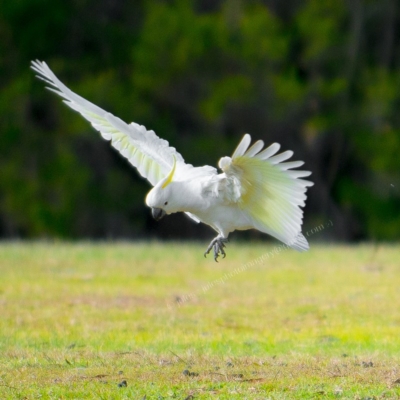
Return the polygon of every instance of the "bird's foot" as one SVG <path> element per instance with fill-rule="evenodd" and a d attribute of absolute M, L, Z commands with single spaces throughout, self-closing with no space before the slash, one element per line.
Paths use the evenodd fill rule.
<path fill-rule="evenodd" d="M 226 254 L 224 250 L 225 246 L 225 243 L 229 242 L 228 241 L 228 239 L 217 236 L 217 237 L 212 240 L 205 253 L 204 252 L 204 257 L 205 257 L 210 253 L 211 249 L 213 249 L 214 255 L 214 259 L 217 263 L 218 262 L 218 258 L 221 254 L 224 259 L 226 256 Z"/>

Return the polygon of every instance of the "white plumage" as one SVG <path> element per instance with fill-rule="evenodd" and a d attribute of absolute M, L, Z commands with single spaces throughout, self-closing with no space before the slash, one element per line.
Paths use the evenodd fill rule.
<path fill-rule="evenodd" d="M 147 205 L 152 208 L 153 215 L 157 220 L 164 215 L 176 212 L 184 212 L 197 222 L 206 223 L 218 232 L 218 236 L 211 242 L 205 254 L 213 248 L 215 261 L 221 253 L 225 257 L 224 247 L 229 233 L 235 230 L 257 229 L 274 237 L 298 251 L 308 250 L 308 242 L 301 233 L 303 213 L 301 207 L 305 205 L 307 187 L 312 186 L 312 182 L 302 179 L 310 175 L 309 171 L 292 170 L 303 165 L 302 161 L 284 162 L 293 156 L 292 150 L 275 155 L 281 147 L 276 142 L 263 150 L 264 144 L 260 139 L 250 147 L 251 137 L 246 133 L 231 157 L 222 157 L 219 162 L 222 173 L 210 166 L 196 167 L 185 163 L 182 156 L 165 140 L 161 139 L 152 131 L 147 131 L 144 126 L 134 123 L 128 124 L 71 91 L 58 79 L 45 62 L 34 61 L 31 68 L 49 85 L 49 89 L 62 97 L 67 105 L 78 112 L 90 122 L 94 128 L 120 152 L 154 187 L 147 195 L 146 200 Z"/>

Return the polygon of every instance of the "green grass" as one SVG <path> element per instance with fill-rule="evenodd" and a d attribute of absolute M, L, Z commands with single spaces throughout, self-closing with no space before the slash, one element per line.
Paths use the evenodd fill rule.
<path fill-rule="evenodd" d="M 205 245 L 185 244 L 127 244 L 3 243 L 0 248 L 0 399 L 319 399 L 394 399 L 400 397 L 400 252 L 398 246 L 381 246 L 377 249 L 368 246 L 340 247 L 313 246 L 309 253 L 283 251 L 274 255 L 272 246 L 229 243 L 226 258 L 218 263 L 202 257 Z M 271 255 L 262 263 L 248 264 L 266 254 Z M 128 386 L 117 386 L 125 380 Z"/>

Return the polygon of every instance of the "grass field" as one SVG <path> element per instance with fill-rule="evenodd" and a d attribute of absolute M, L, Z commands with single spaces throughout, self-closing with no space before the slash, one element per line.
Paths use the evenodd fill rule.
<path fill-rule="evenodd" d="M 307 254 L 290 251 L 274 252 L 273 246 L 229 243 L 226 258 L 218 263 L 202 257 L 205 245 L 172 244 L 3 243 L 0 248 L 0 399 L 296 399 L 400 399 L 400 248 L 395 246 L 328 247 L 316 244 Z"/>

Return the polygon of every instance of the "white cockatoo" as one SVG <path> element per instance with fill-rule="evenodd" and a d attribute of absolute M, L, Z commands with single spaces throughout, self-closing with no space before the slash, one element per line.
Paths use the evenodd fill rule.
<path fill-rule="evenodd" d="M 312 182 L 301 178 L 309 176 L 311 172 L 307 171 L 291 170 L 304 165 L 302 161 L 285 162 L 293 155 L 293 151 L 286 151 L 276 155 L 280 148 L 280 144 L 274 143 L 265 149 L 263 141 L 259 140 L 250 147 L 251 139 L 250 134 L 245 134 L 231 157 L 222 157 L 217 164 L 223 173 L 218 173 L 216 168 L 209 166 L 195 167 L 186 163 L 181 155 L 166 141 L 158 137 L 152 130 L 148 131 L 145 127 L 136 123 L 128 124 L 71 91 L 58 79 L 45 62 L 32 61 L 32 69 L 49 85 L 49 89 L 62 97 L 67 105 L 81 114 L 107 140 L 154 186 L 147 195 L 146 204 L 151 208 L 153 217 L 158 221 L 166 214 L 184 212 L 197 223 L 202 222 L 213 228 L 218 234 L 211 242 L 204 255 L 213 250 L 215 261 L 221 255 L 225 257 L 224 247 L 230 233 L 236 230 L 256 229 L 274 237 L 295 250 L 306 251 L 309 247 L 307 241 L 301 232 L 303 213 L 302 209 L 305 205 L 307 187 L 313 186 Z"/>

